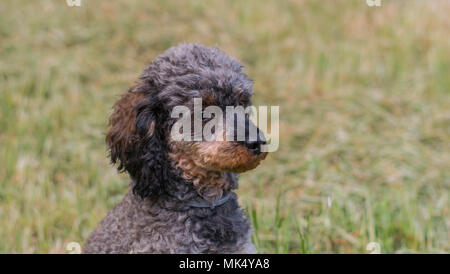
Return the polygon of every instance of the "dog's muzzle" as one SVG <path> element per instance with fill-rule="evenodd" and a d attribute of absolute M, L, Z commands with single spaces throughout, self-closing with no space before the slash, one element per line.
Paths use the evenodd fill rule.
<path fill-rule="evenodd" d="M 265 138 L 263 134 L 258 127 L 255 126 L 251 120 L 247 117 L 246 117 L 244 122 L 245 128 L 245 137 L 244 141 L 238 141 L 238 143 L 244 146 L 255 155 L 260 155 L 262 150 L 261 146 L 266 144 L 266 142 Z M 235 124 L 235 134 L 237 134 L 237 130 L 239 127 L 239 125 Z M 250 132 L 253 132 L 251 131 L 256 132 L 256 136 L 250 136 Z"/>

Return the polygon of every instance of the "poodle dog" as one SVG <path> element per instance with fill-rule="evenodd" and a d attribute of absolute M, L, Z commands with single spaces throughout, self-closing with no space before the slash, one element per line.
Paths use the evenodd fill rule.
<path fill-rule="evenodd" d="M 227 106 L 250 106 L 253 82 L 244 74 L 241 63 L 231 58 L 219 49 L 193 44 L 181 44 L 166 51 L 149 64 L 135 84 L 115 103 L 106 138 L 112 163 L 118 163 L 118 170 L 128 172 L 131 178 L 131 188 L 120 203 L 108 213 L 97 228 L 89 237 L 83 248 L 83 253 L 257 253 L 250 239 L 251 227 L 244 210 L 239 207 L 236 194 L 232 191 L 238 187 L 237 174 L 255 168 L 268 154 L 261 151 L 261 145 L 266 144 L 263 134 L 259 132 L 257 140 L 252 141 L 246 136 L 244 141 L 221 140 L 177 141 L 171 137 L 171 128 L 178 119 L 171 117 L 172 108 L 181 105 L 193 110 L 193 98 L 202 98 L 202 107 L 213 105 L 223 109 Z M 230 130 L 236 130 L 238 122 L 214 135 L 224 135 Z M 244 123 L 255 127 L 246 114 Z"/>

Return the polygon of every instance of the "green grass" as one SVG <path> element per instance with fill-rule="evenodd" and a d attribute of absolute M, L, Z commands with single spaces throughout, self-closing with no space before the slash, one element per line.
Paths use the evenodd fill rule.
<path fill-rule="evenodd" d="M 0 8 L 0 253 L 64 253 L 66 244 L 73 241 L 82 243 L 110 208 L 120 200 L 127 187 L 127 177 L 118 174 L 108 162 L 104 137 L 107 120 L 116 97 L 130 86 L 147 63 L 168 47 L 184 41 L 197 42 L 220 47 L 243 62 L 250 77 L 255 80 L 255 105 L 280 105 L 280 148 L 256 169 L 241 176 L 239 195 L 255 227 L 253 241 L 261 253 L 368 253 L 366 247 L 369 242 L 379 242 L 382 253 L 428 252 L 450 252 L 450 42 L 448 38 L 450 5 L 447 1 L 382 1 L 382 7 L 367 7 L 365 0 L 337 1 L 202 1 L 84 1 L 81 8 L 70 8 L 62 1 L 2 0 Z"/>

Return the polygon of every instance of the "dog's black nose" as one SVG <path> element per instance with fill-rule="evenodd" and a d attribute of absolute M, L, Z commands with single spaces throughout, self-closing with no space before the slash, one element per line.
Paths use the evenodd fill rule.
<path fill-rule="evenodd" d="M 257 141 L 247 141 L 243 142 L 247 149 L 251 151 L 253 154 L 258 155 L 261 153 L 261 145 L 265 144 L 267 143 L 263 140 L 260 140 L 259 137 Z"/>
<path fill-rule="evenodd" d="M 255 155 L 260 155 L 262 151 L 261 150 L 261 146 L 267 143 L 264 136 L 260 130 L 251 122 L 248 116 L 245 119 L 245 140 L 241 141 L 238 141 L 238 143 L 244 146 Z M 250 128 L 256 129 L 256 136 L 250 136 L 252 131 L 251 132 Z M 235 134 L 237 134 L 237 127 L 238 129 L 237 119 L 235 119 L 235 123 L 234 125 L 235 130 Z"/>

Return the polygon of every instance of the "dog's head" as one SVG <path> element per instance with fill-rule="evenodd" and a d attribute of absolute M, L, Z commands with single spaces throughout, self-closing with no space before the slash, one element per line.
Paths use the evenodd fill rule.
<path fill-rule="evenodd" d="M 106 138 L 113 164 L 119 161 L 119 170 L 128 170 L 134 181 L 133 191 L 142 197 L 161 194 L 165 189 L 175 187 L 179 183 L 183 183 L 181 178 L 194 181 L 194 184 L 201 184 L 201 178 L 214 176 L 220 182 L 220 173 L 233 172 L 243 172 L 254 168 L 265 158 L 267 153 L 261 151 L 261 145 L 265 143 L 263 136 L 251 121 L 247 113 L 235 113 L 231 116 L 227 116 L 227 108 L 239 106 L 243 108 L 251 106 L 252 82 L 243 72 L 241 64 L 218 49 L 191 44 L 185 44 L 171 48 L 157 58 L 146 68 L 136 84 L 116 102 L 113 113 L 110 118 L 110 127 Z M 188 117 L 188 126 L 182 129 L 185 135 L 192 138 L 180 140 L 174 137 L 173 127 L 183 121 L 185 125 Z M 202 134 L 207 123 L 215 125 L 209 130 L 212 134 L 207 139 Z M 182 106 L 185 111 L 183 116 L 172 115 L 174 108 Z M 211 105 L 222 111 L 205 114 Z M 243 138 L 239 139 L 239 128 L 243 128 Z M 253 139 L 249 133 L 253 129 L 257 136 Z M 228 119 L 234 118 L 233 123 Z M 211 123 L 213 119 L 218 123 Z"/>

